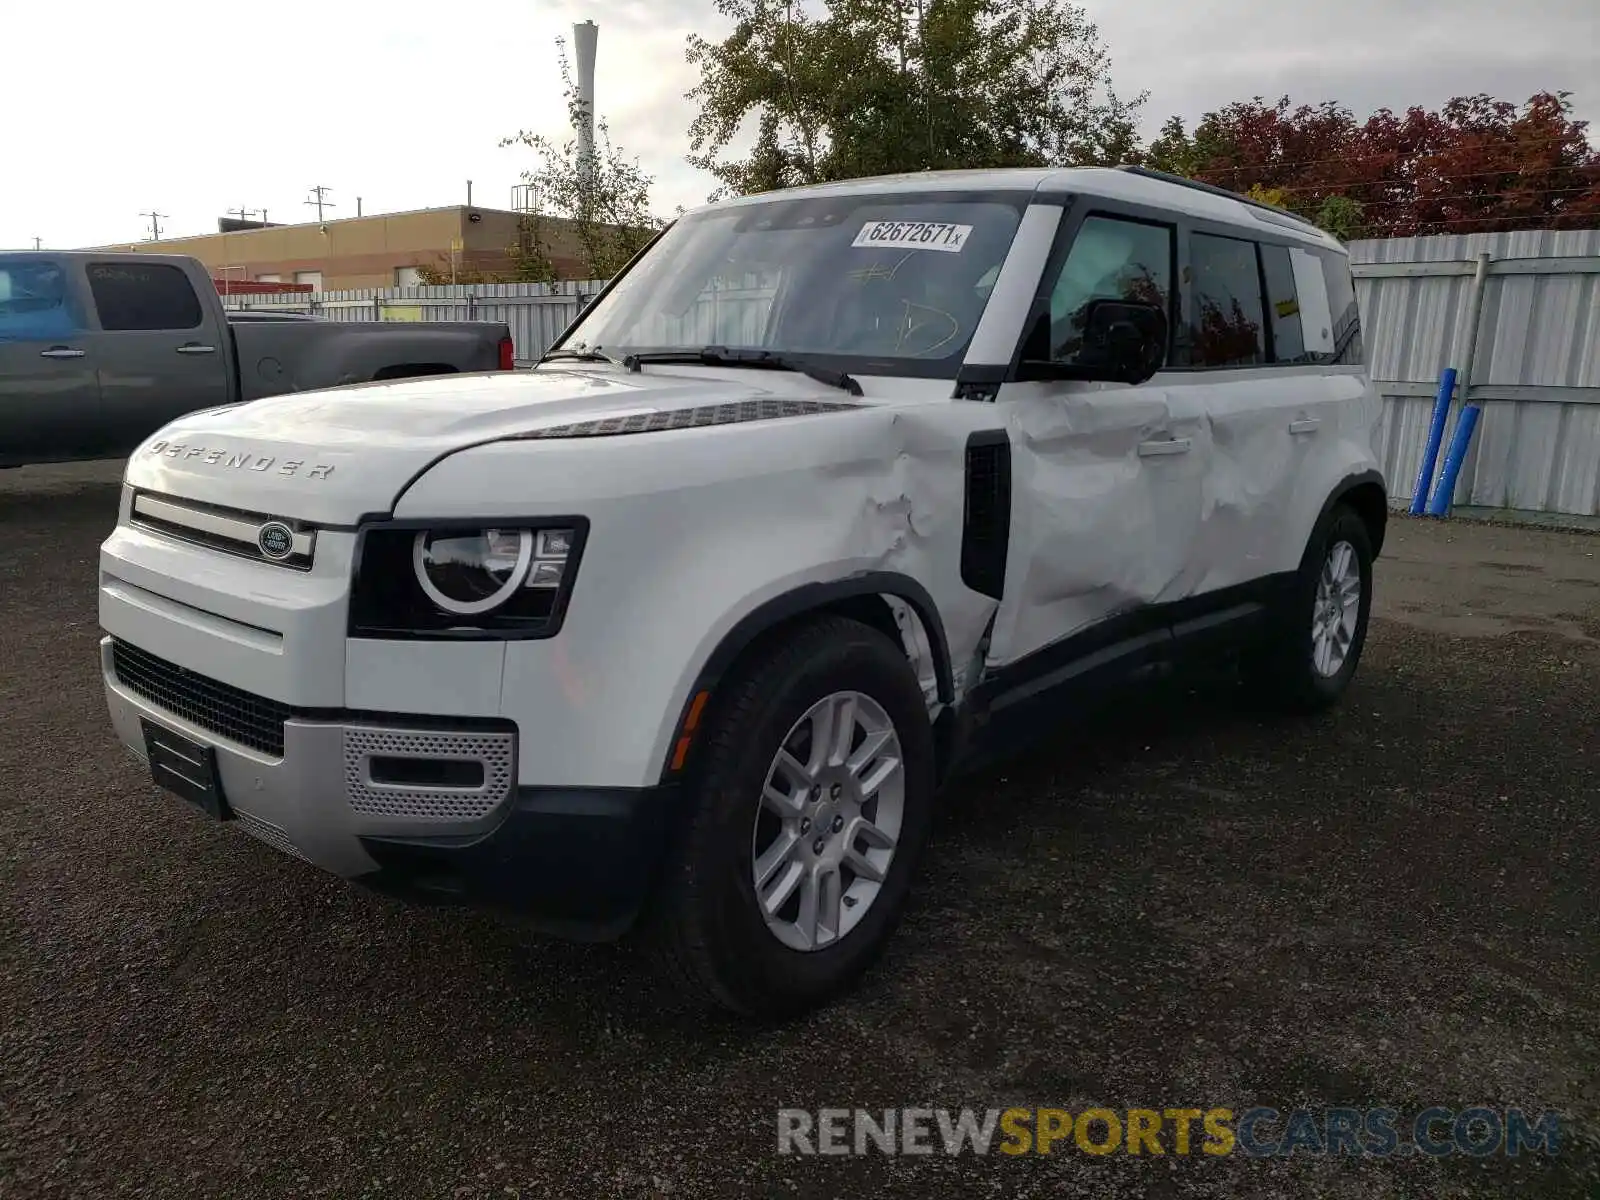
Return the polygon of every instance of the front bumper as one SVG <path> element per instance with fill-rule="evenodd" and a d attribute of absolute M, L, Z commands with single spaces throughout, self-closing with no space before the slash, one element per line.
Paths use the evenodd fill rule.
<path fill-rule="evenodd" d="M 141 759 L 146 754 L 143 721 L 162 726 L 214 751 L 218 782 L 239 828 L 281 850 L 348 879 L 414 900 L 479 904 L 519 912 L 572 937 L 614 937 L 630 925 L 650 892 L 671 827 L 677 797 L 666 788 L 546 788 L 518 785 L 518 730 L 509 722 L 297 709 L 261 700 L 108 637 L 102 640 L 102 666 L 110 716 L 119 739 Z"/>

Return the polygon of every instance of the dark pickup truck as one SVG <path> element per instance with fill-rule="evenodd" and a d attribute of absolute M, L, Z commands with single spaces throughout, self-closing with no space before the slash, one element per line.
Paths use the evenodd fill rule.
<path fill-rule="evenodd" d="M 35 463 L 121 457 L 171 420 L 189 412 L 272 395 L 382 379 L 513 368 L 513 347 L 509 327 L 498 323 L 394 323 L 259 319 L 226 310 L 205 267 L 192 257 L 86 252 L 0 252 L 0 468 Z"/>

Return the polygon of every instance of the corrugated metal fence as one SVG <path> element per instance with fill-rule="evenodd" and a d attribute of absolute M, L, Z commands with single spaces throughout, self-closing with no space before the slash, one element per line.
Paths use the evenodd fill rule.
<path fill-rule="evenodd" d="M 1351 247 L 1370 370 L 1386 400 L 1382 455 L 1394 498 L 1409 498 L 1414 488 L 1440 372 L 1447 366 L 1461 367 L 1471 331 L 1465 328 L 1477 257 L 1490 255 L 1471 381 L 1461 380 L 1457 390 L 1484 412 L 1453 498 L 1457 505 L 1600 516 L 1600 230 L 1515 232 L 1353 242 Z"/>
<path fill-rule="evenodd" d="M 1351 246 L 1371 373 L 1386 400 L 1381 454 L 1395 501 L 1409 500 L 1419 465 L 1439 374 L 1447 366 L 1460 366 L 1469 333 L 1464 327 L 1477 256 L 1491 255 L 1469 398 L 1483 407 L 1483 418 L 1454 499 L 1460 505 L 1600 516 L 1600 230 L 1564 232 L 1522 232 L 1353 242 Z M 232 307 L 314 313 L 336 320 L 482 320 L 504 322 L 513 330 L 519 363 L 535 360 L 603 285 L 603 280 L 556 284 L 468 285 L 321 293 L 310 297 L 238 297 L 227 300 Z M 760 281 L 730 280 L 727 295 L 710 298 L 691 319 L 697 341 L 725 341 Z"/>

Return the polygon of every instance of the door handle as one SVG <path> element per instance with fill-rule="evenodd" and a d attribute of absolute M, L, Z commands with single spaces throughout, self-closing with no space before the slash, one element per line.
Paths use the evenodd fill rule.
<path fill-rule="evenodd" d="M 1314 434 L 1319 431 L 1320 421 L 1313 419 L 1304 419 L 1291 422 L 1287 428 L 1291 435 Z"/>
<path fill-rule="evenodd" d="M 1180 439 L 1166 439 L 1141 442 L 1138 447 L 1138 453 L 1140 457 L 1175 455 L 1188 453 L 1192 447 L 1192 441 L 1188 438 Z"/>
<path fill-rule="evenodd" d="M 86 351 L 82 349 L 63 346 L 55 346 L 40 352 L 40 356 L 49 359 L 71 359 L 80 358 L 86 356 Z"/>
<path fill-rule="evenodd" d="M 176 352 L 180 354 L 192 355 L 199 354 L 209 354 L 215 352 L 215 347 L 196 343 L 187 343 L 177 347 Z"/>

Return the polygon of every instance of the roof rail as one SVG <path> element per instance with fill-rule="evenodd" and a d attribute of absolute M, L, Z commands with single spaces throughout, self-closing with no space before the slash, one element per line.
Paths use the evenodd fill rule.
<path fill-rule="evenodd" d="M 1172 173 L 1136 165 L 1123 164 L 1116 169 L 1135 175 L 1185 187 L 1226 198 L 1291 220 L 1318 233 L 1322 232 L 1316 225 L 1298 214 L 1278 206 L 1266 203 L 1241 193 Z"/>

